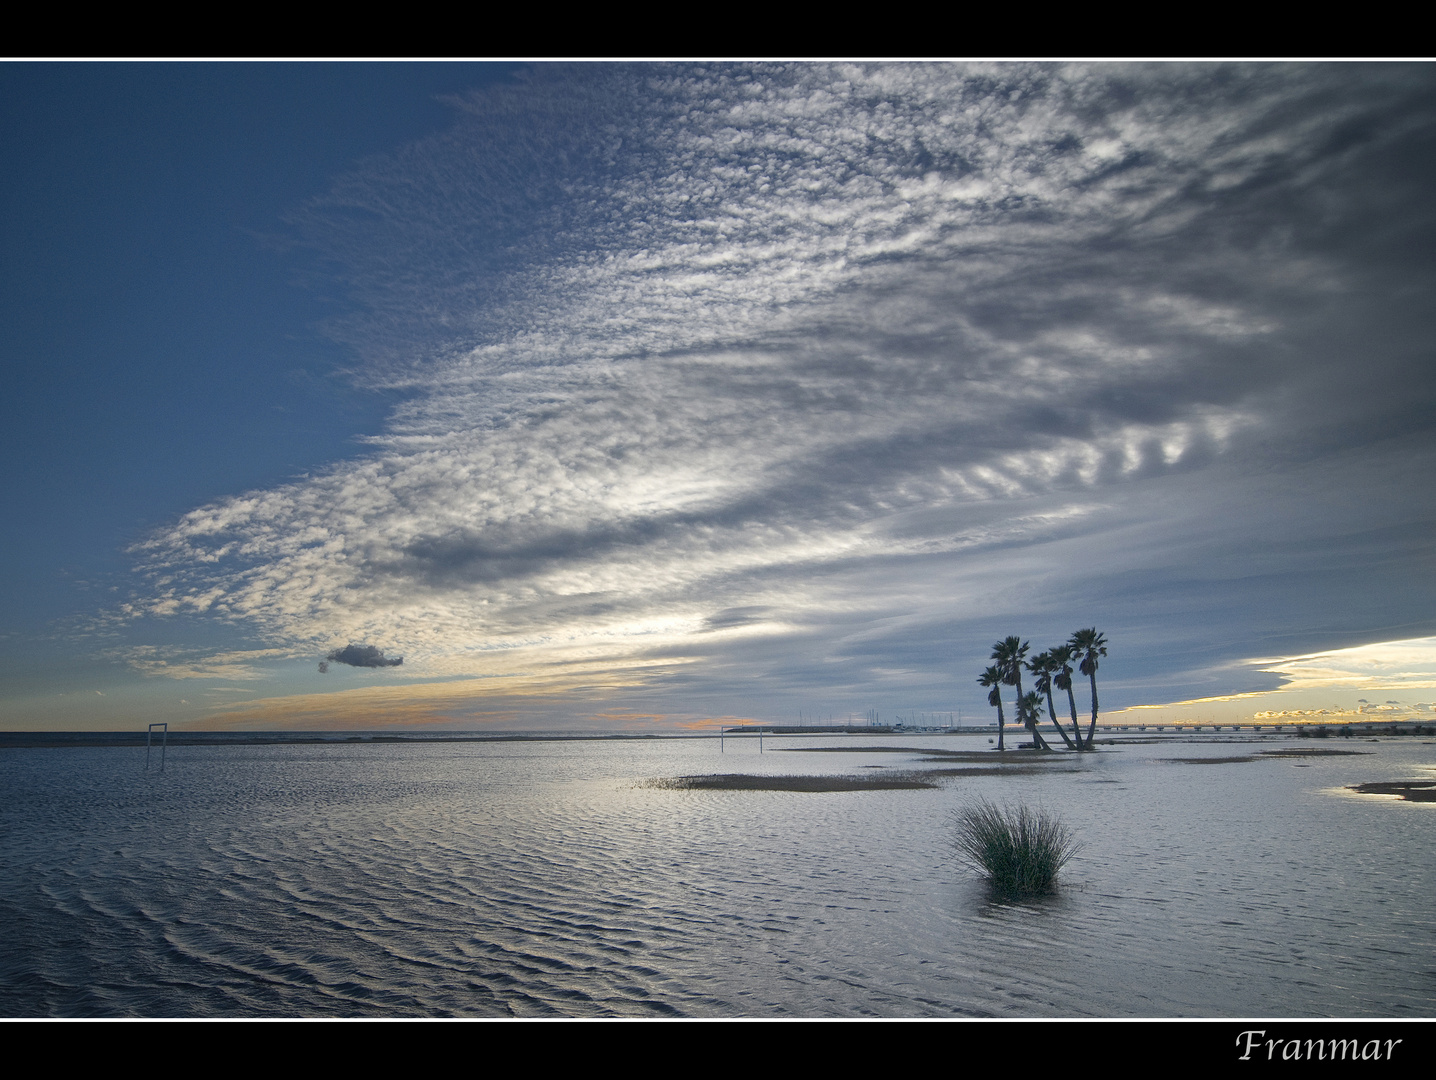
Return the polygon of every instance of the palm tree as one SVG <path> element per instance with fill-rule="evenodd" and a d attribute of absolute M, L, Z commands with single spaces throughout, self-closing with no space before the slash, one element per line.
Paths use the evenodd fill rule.
<path fill-rule="evenodd" d="M 1002 675 L 1003 682 L 1015 687 L 1018 718 L 1022 719 L 1022 699 L 1021 674 L 1024 660 L 1030 648 L 1030 642 L 1022 642 L 1018 636 L 1010 636 L 994 645 L 991 659 L 997 660 L 997 666 Z M 1034 746 L 1039 749 L 1046 748 L 1046 744 L 1037 730 L 1035 724 L 1029 724 L 1034 740 Z"/>
<path fill-rule="evenodd" d="M 1098 701 L 1095 680 L 1095 674 L 1098 668 L 1098 658 L 1106 656 L 1106 639 L 1095 627 L 1077 631 L 1072 634 L 1068 644 L 1073 650 L 1075 657 L 1080 658 L 1079 669 L 1081 673 L 1088 676 L 1091 684 L 1092 704 L 1091 720 L 1086 741 L 1087 748 L 1092 749 L 1098 713 Z"/>
<path fill-rule="evenodd" d="M 1000 752 L 1004 750 L 1004 719 L 1001 699 L 1000 688 L 1003 683 L 1002 673 L 998 667 L 990 665 L 977 680 L 982 686 L 990 688 L 988 699 L 990 704 L 997 707 L 999 715 L 999 725 L 998 748 Z"/>
<path fill-rule="evenodd" d="M 1070 714 L 1074 729 L 1074 736 L 1077 744 L 1076 749 L 1083 749 L 1082 736 L 1076 712 L 1072 680 L 1073 670 L 1072 661 L 1075 655 L 1071 644 L 1063 644 L 1049 651 L 1057 669 L 1053 677 L 1053 683 L 1060 690 L 1066 691 L 1069 701 Z"/>
<path fill-rule="evenodd" d="M 1024 723 L 1033 734 L 1035 748 L 1042 750 L 1050 750 L 1050 746 L 1042 739 L 1038 729 L 1040 721 L 1042 705 L 1042 695 L 1034 689 L 1022 696 L 1020 700 L 1021 715 Z"/>
<path fill-rule="evenodd" d="M 1052 694 L 1053 678 L 1061 671 L 1052 649 L 1039 654 L 1028 661 L 1027 667 L 1034 675 L 1035 691 L 1045 696 L 1051 721 L 1069 750 L 1078 750 L 1056 719 Z M 1080 730 L 1078 736 L 1080 741 Z"/>

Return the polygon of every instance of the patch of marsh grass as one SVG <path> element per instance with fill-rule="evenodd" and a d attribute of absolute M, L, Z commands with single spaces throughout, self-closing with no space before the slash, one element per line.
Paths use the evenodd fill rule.
<path fill-rule="evenodd" d="M 957 812 L 954 846 L 960 859 L 975 870 L 986 875 L 996 891 L 1011 897 L 1040 895 L 1053 890 L 1059 872 L 1080 846 L 1071 833 L 1054 815 L 1022 805 L 1002 807 L 982 799 Z"/>
<path fill-rule="evenodd" d="M 886 775 L 849 776 L 839 775 L 761 775 L 727 774 L 695 775 L 650 781 L 647 786 L 675 790 L 783 791 L 800 792 L 832 792 L 921 789 L 937 787 L 935 783 L 918 775 L 906 773 L 890 773 Z"/>

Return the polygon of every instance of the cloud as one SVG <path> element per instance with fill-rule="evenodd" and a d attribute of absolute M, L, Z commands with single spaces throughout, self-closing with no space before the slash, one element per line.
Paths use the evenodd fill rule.
<path fill-rule="evenodd" d="M 261 680 L 267 675 L 260 665 L 264 662 L 293 656 L 289 649 L 279 648 L 234 650 L 204 655 L 193 649 L 174 646 L 131 646 L 108 651 L 105 655 L 110 658 L 121 660 L 131 667 L 148 675 L 176 679 L 220 679 Z"/>
<path fill-rule="evenodd" d="M 332 651 L 325 657 L 326 663 L 321 663 L 320 672 L 327 671 L 327 662 L 335 662 L 356 667 L 374 668 L 395 667 L 402 665 L 403 657 L 386 658 L 382 650 L 372 645 L 358 645 L 351 643 L 343 648 Z"/>
<path fill-rule="evenodd" d="M 1311 655 L 1251 661 L 1263 670 L 1281 675 L 1284 689 L 1303 690 L 1323 688 L 1354 690 L 1413 688 L 1436 688 L 1436 636 L 1416 639 L 1383 642 Z M 1368 705 L 1363 698 L 1360 703 L 1369 711 L 1382 707 Z M 1399 701 L 1387 699 L 1385 706 L 1402 705 Z"/>
<path fill-rule="evenodd" d="M 357 308 L 330 328 L 361 357 L 355 378 L 405 395 L 366 453 L 304 480 L 203 505 L 136 547 L 148 583 L 125 610 L 129 617 L 193 614 L 246 627 L 285 648 L 380 638 L 405 651 L 407 676 L 492 676 L 577 664 L 643 674 L 642 685 L 700 697 L 740 685 L 873 697 L 899 686 L 946 694 L 957 658 L 1012 630 L 1055 638 L 1097 621 L 1134 672 L 1190 690 L 1204 677 L 1192 666 L 1273 653 L 1297 625 L 1313 649 L 1431 618 L 1428 475 L 1432 466 L 1430 357 L 1432 73 L 1421 66 L 797 65 L 590 65 L 536 69 L 526 84 L 457 100 L 454 128 L 344 177 L 294 225 L 340 275 Z"/>

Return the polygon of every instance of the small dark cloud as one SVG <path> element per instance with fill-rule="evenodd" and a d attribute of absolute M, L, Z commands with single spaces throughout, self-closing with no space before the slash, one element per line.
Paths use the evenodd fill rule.
<path fill-rule="evenodd" d="M 759 623 L 769 616 L 771 609 L 766 606 L 729 607 L 708 617 L 705 621 L 705 630 L 717 630 Z"/>
<path fill-rule="evenodd" d="M 402 551 L 407 560 L 400 567 L 431 586 L 441 587 L 474 583 L 491 583 L 525 577 L 574 559 L 599 557 L 623 546 L 635 547 L 658 540 L 684 522 L 671 515 L 633 522 L 618 522 L 576 530 L 554 529 L 512 530 L 512 535 L 483 536 L 463 530 L 441 537 L 419 537 Z M 490 530 L 499 535 L 505 530 Z"/>
<path fill-rule="evenodd" d="M 398 666 L 403 663 L 403 657 L 386 658 L 380 649 L 371 645 L 356 645 L 351 643 L 342 649 L 337 649 L 326 656 L 326 662 L 335 662 L 357 667 L 376 668 Z M 327 670 L 327 663 L 321 663 L 320 668 L 321 672 Z"/>

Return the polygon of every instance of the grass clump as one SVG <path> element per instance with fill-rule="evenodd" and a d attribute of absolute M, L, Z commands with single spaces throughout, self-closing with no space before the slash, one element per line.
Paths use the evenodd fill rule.
<path fill-rule="evenodd" d="M 1024 806 L 1004 807 L 982 800 L 958 812 L 954 846 L 960 859 L 975 870 L 986 875 L 997 892 L 1014 897 L 1039 895 L 1052 891 L 1058 874 L 1080 846 L 1066 826 L 1050 814 Z"/>

